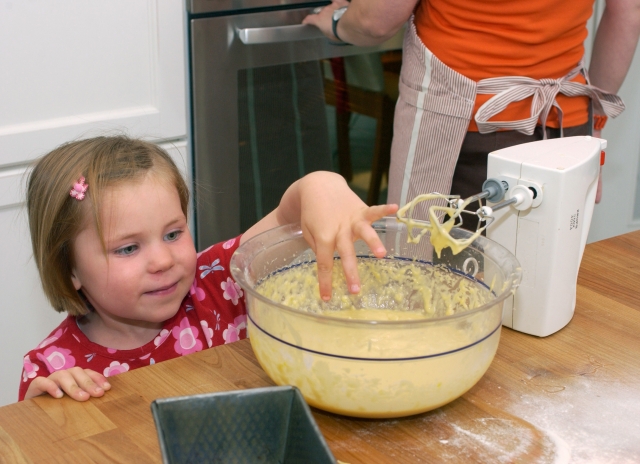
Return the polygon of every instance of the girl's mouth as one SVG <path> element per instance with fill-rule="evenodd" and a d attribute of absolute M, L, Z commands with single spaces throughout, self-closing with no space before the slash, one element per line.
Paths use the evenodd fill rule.
<path fill-rule="evenodd" d="M 174 283 L 174 284 L 151 291 L 145 292 L 145 294 L 152 296 L 165 296 L 171 294 L 176 290 L 178 283 Z"/>

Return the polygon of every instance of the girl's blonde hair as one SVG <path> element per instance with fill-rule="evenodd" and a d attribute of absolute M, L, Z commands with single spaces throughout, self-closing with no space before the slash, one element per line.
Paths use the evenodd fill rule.
<path fill-rule="evenodd" d="M 96 226 L 104 248 L 104 240 L 100 222 L 101 194 L 105 188 L 142 179 L 147 173 L 151 172 L 175 186 L 179 195 L 182 210 L 186 218 L 189 201 L 189 192 L 185 181 L 169 155 L 157 145 L 124 136 L 100 137 L 67 143 L 57 148 L 37 161 L 28 179 L 27 198 L 28 217 L 34 257 L 45 294 L 55 310 L 77 316 L 88 313 L 88 309 L 82 295 L 74 288 L 71 278 L 74 261 L 72 250 L 72 242 L 80 231 L 93 220 Z M 88 186 L 85 199 L 80 202 L 69 194 L 71 190 L 80 177 L 84 177 Z"/>

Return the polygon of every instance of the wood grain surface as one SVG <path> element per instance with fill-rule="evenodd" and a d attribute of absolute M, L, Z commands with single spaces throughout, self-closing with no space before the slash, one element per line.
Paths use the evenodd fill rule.
<path fill-rule="evenodd" d="M 430 412 L 406 418 L 389 420 L 364 420 L 338 416 L 313 409 L 314 416 L 336 459 L 349 463 L 518 463 L 640 463 L 640 231 L 587 245 L 579 275 L 576 312 L 569 325 L 551 337 L 538 338 L 503 328 L 498 353 L 486 374 L 469 392 L 450 404 Z M 156 431 L 150 409 L 150 401 L 159 398 L 273 385 L 254 358 L 249 341 L 242 341 L 111 377 L 112 389 L 103 397 L 82 404 L 66 398 L 56 400 L 45 396 L 0 408 L 0 463 L 103 463 L 161 462 Z"/>

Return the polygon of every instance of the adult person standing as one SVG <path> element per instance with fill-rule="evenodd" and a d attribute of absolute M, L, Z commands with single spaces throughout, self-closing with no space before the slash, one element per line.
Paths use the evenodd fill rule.
<path fill-rule="evenodd" d="M 584 43 L 588 33 L 586 25 L 592 14 L 594 0 L 535 0 L 495 0 L 488 2 L 461 0 L 335 0 L 316 14 L 307 16 L 302 23 L 315 25 L 331 40 L 362 46 L 376 45 L 390 38 L 408 21 L 403 47 L 403 62 L 399 87 L 400 95 L 396 108 L 390 170 L 388 201 L 402 205 L 417 195 L 434 191 L 466 196 L 479 192 L 486 177 L 487 156 L 490 151 L 545 138 L 579 135 L 599 135 L 608 117 L 615 117 L 624 110 L 624 103 L 616 95 L 629 69 L 640 34 L 640 0 L 608 0 L 597 31 L 589 70 L 583 63 Z M 414 217 L 427 218 L 427 201 L 414 210 Z M 599 182 L 597 202 L 602 194 Z"/>

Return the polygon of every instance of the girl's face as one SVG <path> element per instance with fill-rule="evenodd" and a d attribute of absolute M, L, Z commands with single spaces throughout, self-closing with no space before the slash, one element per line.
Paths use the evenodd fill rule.
<path fill-rule="evenodd" d="M 161 327 L 163 322 L 176 314 L 183 299 L 188 292 L 194 280 L 196 267 L 196 253 L 192 238 L 187 228 L 187 220 L 181 209 L 179 196 L 175 187 L 167 182 L 160 181 L 150 172 L 141 183 L 134 182 L 105 189 L 101 218 L 107 253 L 105 257 L 96 227 L 93 221 L 79 233 L 73 242 L 72 248 L 75 265 L 72 272 L 72 281 L 77 290 L 81 289 L 104 324 L 116 329 L 131 326 Z"/>

